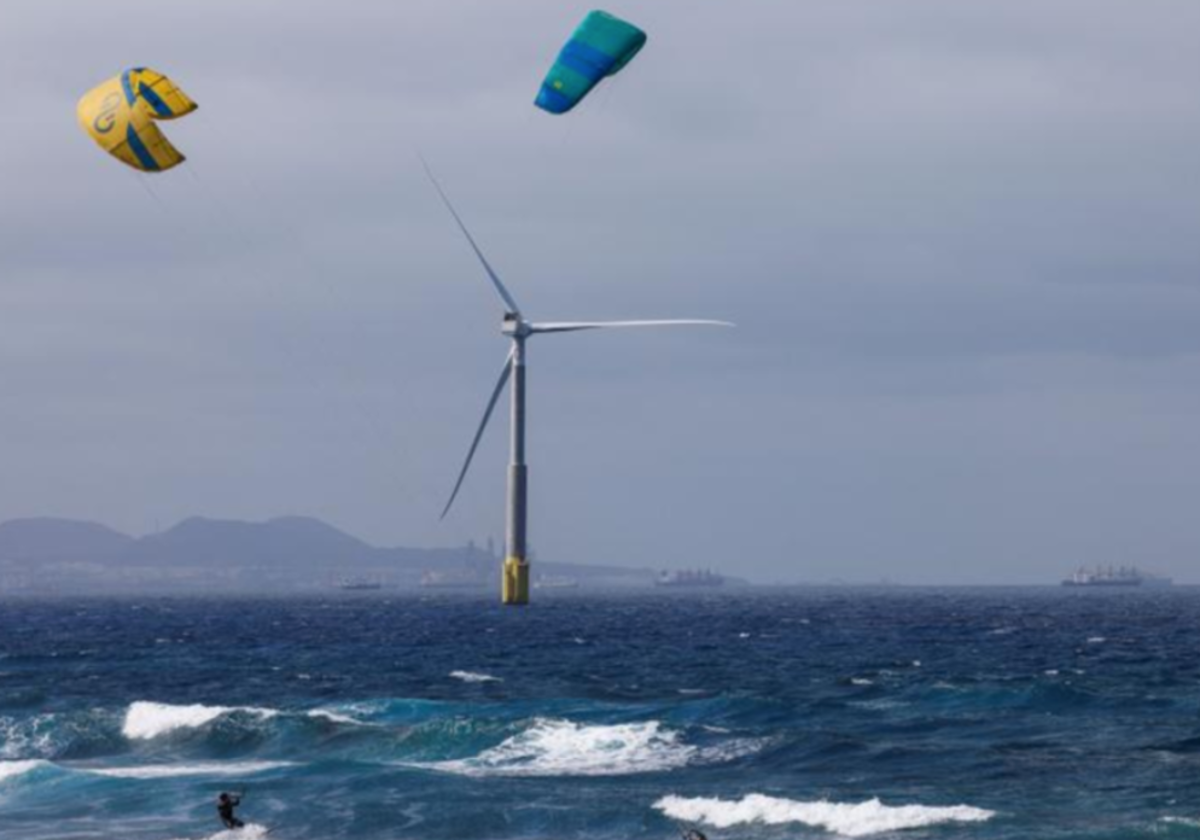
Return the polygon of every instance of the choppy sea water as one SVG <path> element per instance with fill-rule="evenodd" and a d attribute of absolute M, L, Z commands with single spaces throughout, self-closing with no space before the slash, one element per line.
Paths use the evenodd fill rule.
<path fill-rule="evenodd" d="M 0 601 L 0 837 L 10 840 L 221 838 L 319 839 L 677 838 L 677 823 L 699 825 L 712 840 L 723 838 L 1200 838 L 1200 590 L 1080 592 L 1045 590 L 837 590 L 623 598 L 543 595 L 529 610 L 504 610 L 490 600 L 371 596 L 302 600 Z M 212 800 L 220 790 L 245 790 L 243 832 L 219 832 Z"/>

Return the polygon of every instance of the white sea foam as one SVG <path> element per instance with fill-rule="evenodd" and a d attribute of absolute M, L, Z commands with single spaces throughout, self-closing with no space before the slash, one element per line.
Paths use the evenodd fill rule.
<path fill-rule="evenodd" d="M 142 701 L 132 703 L 127 711 L 122 730 L 125 738 L 143 740 L 156 738 L 180 729 L 197 728 L 205 725 L 224 715 L 236 712 L 250 714 L 267 720 L 279 714 L 277 710 L 267 708 L 210 706 L 196 704 L 184 706 Z"/>
<path fill-rule="evenodd" d="M 488 674 L 468 671 L 457 670 L 451 672 L 448 676 L 469 683 L 476 683 L 499 682 L 503 681 L 502 679 Z"/>
<path fill-rule="evenodd" d="M 243 828 L 223 831 L 207 836 L 202 840 L 261 840 L 268 836 L 269 830 L 266 826 L 251 823 L 244 826 Z M 175 838 L 175 840 L 189 840 L 189 838 Z"/>
<path fill-rule="evenodd" d="M 196 776 L 238 776 L 251 775 L 277 769 L 296 766 L 296 762 L 278 761 L 259 761 L 257 762 L 206 762 L 191 764 L 166 764 L 105 768 L 101 769 L 89 768 L 87 772 L 107 777 L 139 780 Z"/>
<path fill-rule="evenodd" d="M 891 832 L 954 822 L 983 822 L 994 816 L 994 812 L 969 806 L 933 807 L 917 805 L 887 806 L 875 799 L 860 803 L 839 803 L 824 801 L 804 802 L 753 794 L 735 802 L 713 798 L 684 798 L 672 795 L 661 799 L 653 806 L 673 819 L 705 823 L 717 828 L 725 828 L 756 823 L 768 825 L 799 823 L 849 837 L 862 837 L 883 832 Z"/>
<path fill-rule="evenodd" d="M 1087 644 L 1095 645 L 1098 644 L 1102 644 L 1107 641 L 1106 637 L 1100 636 L 1094 636 L 1087 639 Z"/>
<path fill-rule="evenodd" d="M 0 783 L 10 779 L 16 778 L 43 767 L 53 766 L 49 762 L 42 760 L 25 760 L 23 761 L 0 761 Z"/>
<path fill-rule="evenodd" d="M 668 771 L 693 764 L 721 762 L 761 749 L 762 741 L 735 740 L 718 747 L 702 749 L 682 742 L 677 732 L 663 728 L 658 721 L 611 725 L 586 725 L 563 720 L 537 719 L 530 728 L 471 758 L 438 762 L 418 766 L 468 776 L 606 776 Z"/>
<path fill-rule="evenodd" d="M 866 678 L 860 678 L 856 677 L 851 679 L 851 684 L 855 686 L 870 686 L 874 685 L 874 681 L 870 679 Z"/>
<path fill-rule="evenodd" d="M 54 735 L 56 718 L 50 714 L 43 714 L 27 719 L 0 717 L 0 759 L 22 759 L 32 755 L 48 756 L 55 753 Z"/>
<path fill-rule="evenodd" d="M 1181 825 L 1187 827 L 1200 829 L 1200 818 L 1193 818 L 1173 816 L 1165 816 L 1160 819 L 1160 822 L 1167 824 Z"/>

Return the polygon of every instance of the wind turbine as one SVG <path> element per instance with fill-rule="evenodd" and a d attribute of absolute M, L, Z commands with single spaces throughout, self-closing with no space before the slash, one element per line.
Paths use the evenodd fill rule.
<path fill-rule="evenodd" d="M 735 326 L 725 321 L 686 319 L 616 321 L 534 322 L 525 318 L 520 307 L 491 266 L 437 180 L 427 162 L 421 158 L 427 175 L 477 257 L 504 306 L 501 332 L 511 338 L 511 348 L 473 439 L 451 495 L 441 515 L 442 520 L 448 514 L 461 488 L 493 411 L 507 383 L 511 380 L 510 464 L 508 470 L 506 514 L 506 548 L 502 579 L 502 602 L 507 605 L 526 605 L 529 601 L 529 563 L 527 557 L 527 505 L 528 471 L 525 459 L 526 375 L 526 341 L 534 335 L 601 329 L 672 326 Z"/>

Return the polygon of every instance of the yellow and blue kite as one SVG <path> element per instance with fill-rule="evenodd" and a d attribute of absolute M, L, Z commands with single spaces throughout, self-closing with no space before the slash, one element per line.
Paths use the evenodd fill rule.
<path fill-rule="evenodd" d="M 77 107 L 77 115 L 81 126 L 102 149 L 133 168 L 146 172 L 161 172 L 172 168 L 186 159 L 167 139 L 153 121 L 179 118 L 196 110 L 197 105 L 166 76 L 146 68 L 134 68 L 101 84 L 83 96 Z"/>

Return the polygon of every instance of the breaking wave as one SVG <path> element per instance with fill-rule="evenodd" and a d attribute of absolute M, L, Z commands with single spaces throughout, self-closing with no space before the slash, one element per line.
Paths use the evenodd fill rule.
<path fill-rule="evenodd" d="M 225 715 L 239 712 L 251 715 L 263 720 L 272 718 L 280 714 L 277 710 L 267 708 L 210 706 L 196 704 L 184 706 L 142 701 L 132 703 L 127 711 L 121 733 L 130 740 L 148 740 L 164 736 L 178 730 L 199 728 Z"/>
<path fill-rule="evenodd" d="M 677 732 L 663 728 L 658 721 L 610 725 L 586 725 L 564 720 L 537 719 L 530 728 L 471 758 L 434 762 L 421 765 L 429 769 L 469 776 L 609 776 L 671 771 L 691 765 L 726 761 L 757 751 L 762 742 L 749 740 L 732 741 L 717 747 L 703 748 L 684 743 Z"/>
<path fill-rule="evenodd" d="M 42 768 L 51 766 L 49 762 L 42 760 L 27 760 L 25 761 L 0 761 L 0 784 L 9 779 L 13 779 Z"/>
<path fill-rule="evenodd" d="M 821 801 L 804 802 L 752 794 L 740 800 L 730 801 L 714 798 L 685 798 L 673 795 L 663 797 L 653 806 L 673 819 L 705 823 L 719 829 L 756 823 L 767 825 L 799 823 L 849 837 L 858 837 L 956 822 L 983 822 L 993 818 L 994 812 L 965 805 L 938 807 L 916 805 L 888 806 L 875 799 L 856 804 Z"/>

